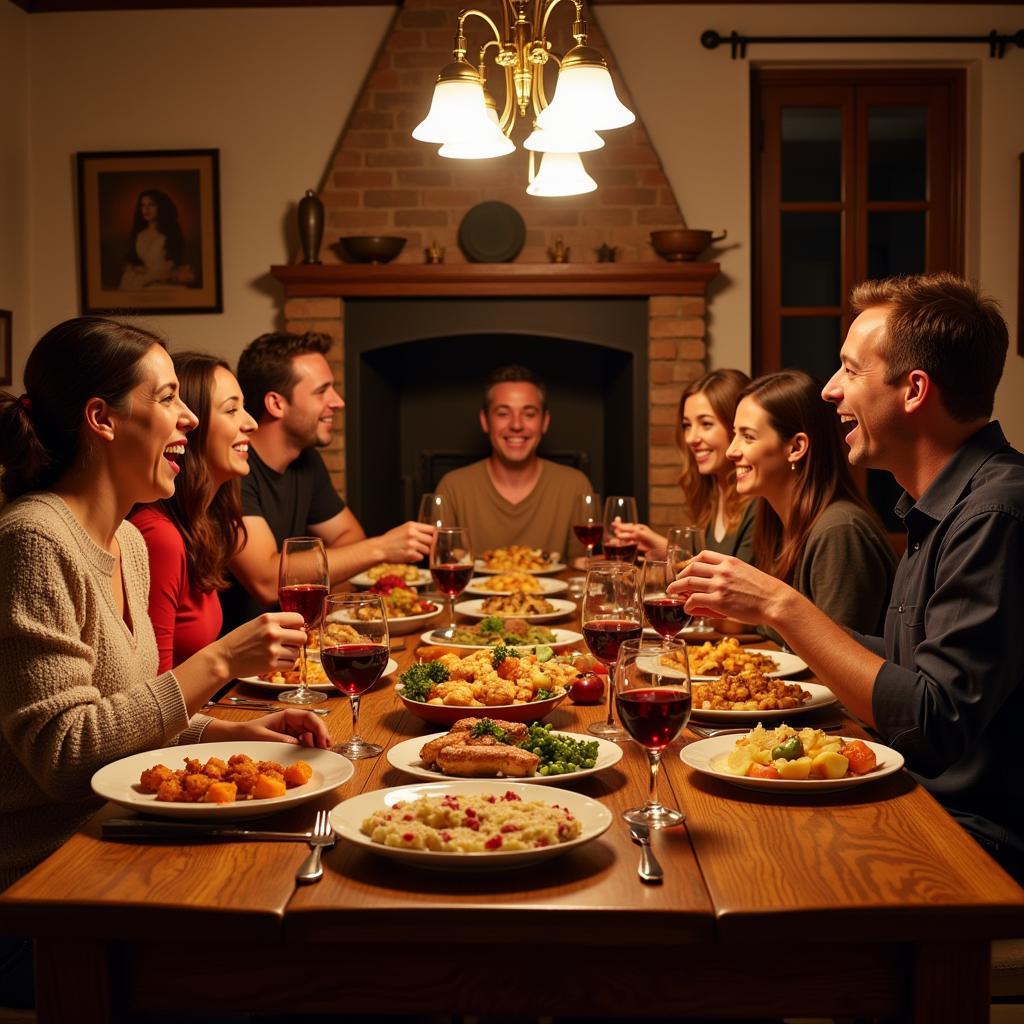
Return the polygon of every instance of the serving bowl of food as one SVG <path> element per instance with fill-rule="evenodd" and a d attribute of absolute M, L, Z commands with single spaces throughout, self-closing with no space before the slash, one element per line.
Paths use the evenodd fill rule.
<path fill-rule="evenodd" d="M 650 232 L 651 244 L 657 254 L 670 262 L 693 260 L 703 253 L 712 243 L 724 240 L 728 234 L 724 229 L 720 235 L 714 235 L 712 231 L 682 228 L 658 230 Z"/>
<path fill-rule="evenodd" d="M 389 262 L 399 255 L 406 242 L 406 238 L 397 236 L 342 236 L 333 247 L 340 257 L 348 262 L 381 264 Z"/>

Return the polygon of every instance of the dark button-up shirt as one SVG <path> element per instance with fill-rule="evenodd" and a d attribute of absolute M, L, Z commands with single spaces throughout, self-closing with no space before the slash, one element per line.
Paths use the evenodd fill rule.
<path fill-rule="evenodd" d="M 1010 446 L 997 422 L 991 422 L 967 440 L 916 503 L 905 492 L 896 509 L 907 525 L 907 548 L 896 574 L 882 638 L 858 638 L 886 659 L 875 679 L 872 710 L 882 739 L 905 756 L 909 770 L 971 831 L 996 846 L 1024 852 L 1024 772 L 1019 768 L 1024 734 L 1024 456 Z"/>

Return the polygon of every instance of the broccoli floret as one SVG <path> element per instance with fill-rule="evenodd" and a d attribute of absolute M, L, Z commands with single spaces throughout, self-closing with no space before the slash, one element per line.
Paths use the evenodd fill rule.
<path fill-rule="evenodd" d="M 518 651 L 503 644 L 499 644 L 494 649 L 492 653 L 492 666 L 495 670 L 507 657 L 515 658 L 519 659 L 520 655 Z"/>
<path fill-rule="evenodd" d="M 503 617 L 499 616 L 488 616 L 480 621 L 478 625 L 478 629 L 481 634 L 501 634 L 504 630 L 505 621 Z"/>
<path fill-rule="evenodd" d="M 508 740 L 508 735 L 506 731 L 499 726 L 492 720 L 487 717 L 478 721 L 470 730 L 472 736 L 477 738 L 489 735 L 494 736 L 499 743 L 506 743 Z"/>
<path fill-rule="evenodd" d="M 440 661 L 431 661 L 414 665 L 401 675 L 400 680 L 403 685 L 403 695 L 408 699 L 425 703 L 429 697 L 429 693 L 433 686 L 449 680 L 449 673 L 446 667 Z"/>

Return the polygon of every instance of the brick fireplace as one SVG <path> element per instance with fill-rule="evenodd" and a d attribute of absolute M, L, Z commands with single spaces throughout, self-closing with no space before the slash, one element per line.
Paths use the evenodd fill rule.
<path fill-rule="evenodd" d="M 449 0 L 406 0 L 395 16 L 342 133 L 320 191 L 327 217 L 321 265 L 274 267 L 271 272 L 284 286 L 284 321 L 289 331 L 320 330 L 335 339 L 331 359 L 345 394 L 345 300 L 443 297 L 447 300 L 502 298 L 502 320 L 514 319 L 515 304 L 503 300 L 640 298 L 646 301 L 646 451 L 635 450 L 635 459 L 647 458 L 646 493 L 639 495 L 655 528 L 677 524 L 686 517 L 677 483 L 680 463 L 674 440 L 676 410 L 681 390 L 705 371 L 705 291 L 719 267 L 712 263 L 664 263 L 654 257 L 648 238 L 651 229 L 684 226 L 684 221 L 637 111 L 615 67 L 614 57 L 589 10 L 590 41 L 606 55 L 620 98 L 638 114 L 634 125 L 605 134 L 606 148 L 584 156 L 585 165 L 600 187 L 592 194 L 561 199 L 527 197 L 527 156 L 523 149 L 493 161 L 456 161 L 439 158 L 433 147 L 412 140 L 410 132 L 426 112 L 436 72 L 451 58 L 451 43 L 460 3 Z M 526 225 L 525 245 L 513 264 L 467 263 L 457 244 L 458 225 L 470 208 L 486 199 L 504 201 L 518 210 Z M 341 263 L 333 245 L 340 235 L 394 234 L 408 239 L 396 262 L 381 266 Z M 339 491 L 346 493 L 346 429 L 341 427 L 325 457 Z M 570 251 L 570 263 L 549 263 L 549 251 L 559 238 Z M 425 265 L 424 250 L 435 242 L 446 250 L 443 265 Z M 596 249 L 602 245 L 615 246 L 617 263 L 597 263 Z M 502 81 L 496 74 L 491 82 L 500 110 Z M 512 137 L 519 144 L 529 126 L 518 125 Z M 564 50 L 572 39 L 557 39 L 554 45 Z M 502 329 L 516 331 L 516 323 L 502 322 Z"/>

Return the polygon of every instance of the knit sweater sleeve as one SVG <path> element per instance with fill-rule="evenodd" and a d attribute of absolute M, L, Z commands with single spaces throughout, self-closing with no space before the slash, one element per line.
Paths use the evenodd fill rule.
<path fill-rule="evenodd" d="M 87 578 L 71 550 L 45 531 L 23 527 L 0 536 L 0 579 L 13 582 L 0 608 L 0 729 L 13 755 L 42 791 L 53 800 L 72 801 L 87 793 L 92 773 L 103 765 L 137 751 L 163 746 L 174 741 L 190 724 L 180 688 L 170 672 L 148 679 L 147 665 L 128 663 L 115 678 L 97 678 L 98 651 L 82 637 L 89 616 L 110 615 L 110 609 L 90 607 Z"/>

